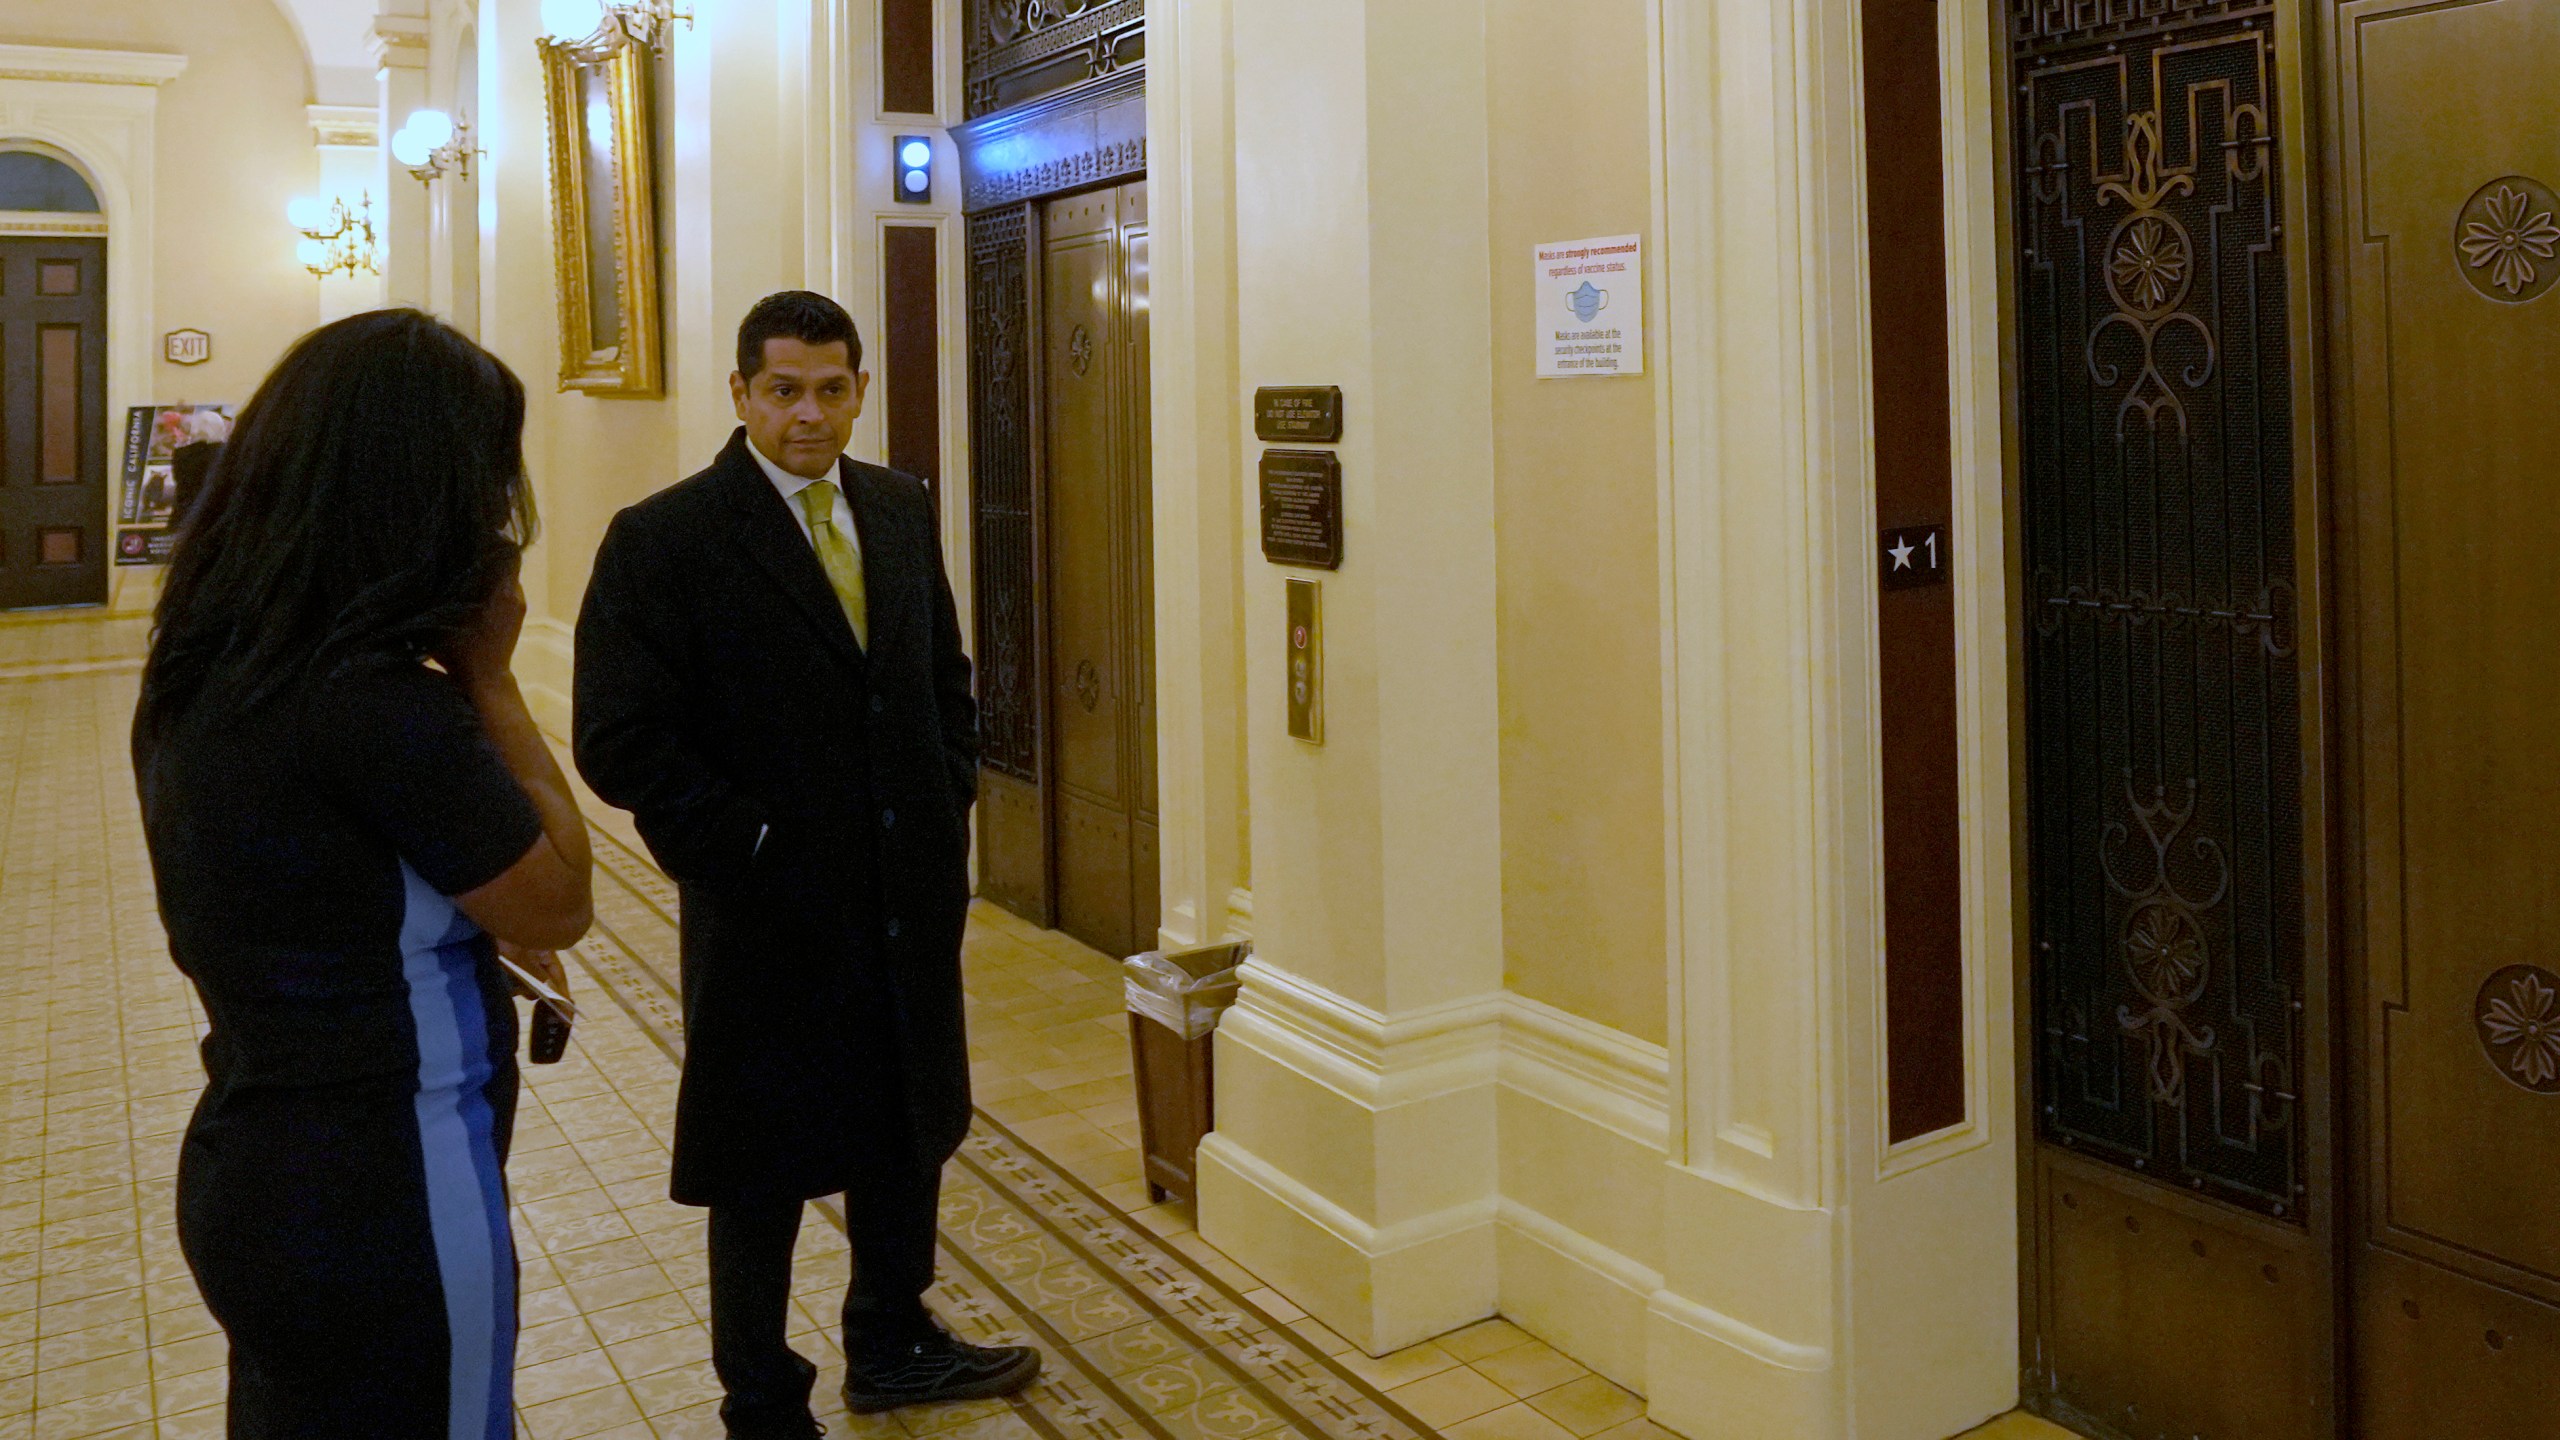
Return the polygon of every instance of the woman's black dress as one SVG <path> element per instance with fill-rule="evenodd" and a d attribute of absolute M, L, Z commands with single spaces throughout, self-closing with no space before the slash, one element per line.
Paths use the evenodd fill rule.
<path fill-rule="evenodd" d="M 449 899 L 498 877 L 540 837 L 540 820 L 455 682 L 410 656 L 377 655 L 346 662 L 290 695 L 242 708 L 208 688 L 154 738 L 137 731 L 134 759 L 171 955 L 193 983 L 211 1022 L 202 1050 L 209 1081 L 184 1139 L 178 1173 L 179 1240 L 209 1308 L 231 1342 L 229 1434 L 240 1438 L 348 1436 L 496 1440 L 511 1436 L 516 1271 L 502 1170 L 516 1098 L 515 1014 L 490 941 Z"/>

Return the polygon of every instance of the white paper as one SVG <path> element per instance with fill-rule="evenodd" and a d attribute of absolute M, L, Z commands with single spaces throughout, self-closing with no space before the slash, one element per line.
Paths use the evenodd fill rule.
<path fill-rule="evenodd" d="M 1534 265 L 1537 377 L 1550 378 L 1642 374 L 1644 358 L 1641 236 L 1619 236 L 1538 244 L 1533 250 Z"/>

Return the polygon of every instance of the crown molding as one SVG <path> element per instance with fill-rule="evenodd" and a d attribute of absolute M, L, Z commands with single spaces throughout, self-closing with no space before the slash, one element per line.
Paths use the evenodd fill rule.
<path fill-rule="evenodd" d="M 378 68 L 423 69 L 427 63 L 430 40 L 430 22 L 423 16 L 380 15 L 376 17 L 367 36 L 370 56 Z"/>
<path fill-rule="evenodd" d="M 103 217 L 93 212 L 44 212 L 0 211 L 0 234 L 27 236 L 100 236 L 108 233 L 109 227 Z"/>
<path fill-rule="evenodd" d="M 10 80 L 159 87 L 175 79 L 186 69 L 189 58 L 182 54 L 0 43 L 0 80 Z"/>
<path fill-rule="evenodd" d="M 306 106 L 306 117 L 312 129 L 315 144 L 325 148 L 377 148 L 380 143 L 380 114 L 375 106 L 315 105 Z"/>

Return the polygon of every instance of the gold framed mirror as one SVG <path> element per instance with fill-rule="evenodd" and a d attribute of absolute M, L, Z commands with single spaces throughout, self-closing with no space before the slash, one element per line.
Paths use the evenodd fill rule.
<path fill-rule="evenodd" d="M 655 211 L 656 173 L 651 108 L 651 50 L 625 42 L 602 50 L 544 39 L 539 41 L 546 86 L 561 352 L 560 389 L 598 395 L 653 397 L 663 393 Z"/>

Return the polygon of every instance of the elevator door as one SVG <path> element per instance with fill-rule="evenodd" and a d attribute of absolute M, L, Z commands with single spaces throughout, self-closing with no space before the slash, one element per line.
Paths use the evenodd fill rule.
<path fill-rule="evenodd" d="M 1051 848 L 1058 928 L 1110 955 L 1128 955 L 1154 943 L 1158 897 L 1149 452 L 1146 187 L 1142 181 L 1050 202 L 1043 213 L 1042 330 L 1047 503 L 1045 604 L 1049 662 Z"/>
<path fill-rule="evenodd" d="M 2030 1156 L 2027 1402 L 2090 1433 L 2144 1440 L 2314 1440 L 2334 1434 L 2334 1289 L 2326 1137 L 2326 962 L 2319 957 L 2317 687 L 2306 683 L 2305 632 L 2318 592 L 2302 539 L 2311 470 L 2298 443 L 2297 351 L 2308 343 L 2286 221 L 2304 178 L 2287 127 L 2275 5 L 2009 5 L 2029 904 L 2035 1140 Z"/>
<path fill-rule="evenodd" d="M 104 602 L 108 567 L 105 279 L 105 241 L 80 238 L 0 238 L 0 610 Z"/>
<path fill-rule="evenodd" d="M 2560 88 L 2560 0 L 2352 0 L 2328 12 L 2335 120 L 2330 184 L 2339 285 L 2331 343 L 2337 360 L 2341 614 L 2347 626 L 2348 941 L 2354 1076 L 2351 1267 L 2358 1435 L 2364 1440 L 2552 1440 L 2560 1435 L 2560 877 L 2560 300 L 2560 133 L 2549 100 Z"/>

